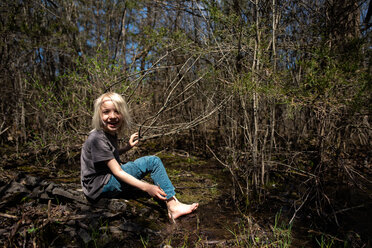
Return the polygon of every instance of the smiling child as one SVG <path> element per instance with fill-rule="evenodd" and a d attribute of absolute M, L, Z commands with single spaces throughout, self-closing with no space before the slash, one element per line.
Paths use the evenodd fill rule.
<path fill-rule="evenodd" d="M 155 156 L 147 156 L 136 159 L 135 161 L 122 164 L 119 156 L 138 144 L 138 132 L 131 135 L 127 144 L 121 148 L 118 147 L 118 136 L 130 125 L 130 117 L 127 105 L 122 96 L 116 93 L 110 92 L 102 95 L 95 100 L 92 124 L 93 128 L 83 146 L 81 157 L 81 182 L 84 193 L 88 199 L 95 201 L 102 197 L 113 197 L 119 193 L 131 189 L 132 186 L 146 192 L 152 197 L 165 201 L 168 211 L 168 217 L 173 221 L 179 217 L 190 213 L 197 209 L 199 203 L 188 204 L 184 204 L 178 201 L 175 196 L 175 189 L 169 179 L 163 164 L 161 160 Z M 150 174 L 154 184 L 151 184 L 141 180 L 146 174 Z"/>

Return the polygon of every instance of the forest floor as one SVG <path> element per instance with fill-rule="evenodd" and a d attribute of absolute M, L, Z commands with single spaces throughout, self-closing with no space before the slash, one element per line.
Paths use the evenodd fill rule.
<path fill-rule="evenodd" d="M 0 245 L 7 247 L 138 247 L 310 247 L 336 247 L 346 241 L 315 229 L 313 224 L 300 219 L 292 225 L 288 225 L 288 220 L 292 213 L 290 208 L 293 203 L 291 192 L 281 192 L 276 195 L 268 195 L 266 203 L 241 213 L 232 201 L 233 189 L 230 173 L 222 168 L 216 161 L 197 158 L 183 151 L 172 150 L 156 152 L 164 163 L 170 178 L 176 188 L 178 200 L 186 203 L 199 202 L 200 206 L 195 213 L 179 218 L 175 224 L 169 221 L 166 210 L 162 204 L 139 192 L 117 200 L 104 201 L 93 204 L 86 201 L 81 192 L 79 177 L 79 165 L 60 165 L 45 167 L 31 163 L 27 158 L 10 163 L 13 159 L 8 158 L 0 169 Z M 354 244 L 346 247 L 368 247 L 368 243 L 363 243 L 357 232 L 349 232 Z M 370 202 L 362 208 L 356 209 L 363 212 Z M 366 222 L 371 217 L 366 216 Z"/>
<path fill-rule="evenodd" d="M 127 195 L 117 201 L 107 201 L 91 204 L 82 197 L 79 181 L 79 166 L 68 168 L 64 166 L 49 168 L 42 167 L 20 161 L 3 166 L 0 171 L 1 184 L 0 223 L 0 244 L 6 247 L 64 247 L 79 247 L 83 246 L 104 247 L 161 247 L 168 245 L 175 247 L 201 247 L 230 246 L 235 244 L 233 232 L 240 221 L 240 214 L 234 211 L 234 207 L 229 201 L 228 195 L 231 188 L 228 174 L 215 163 L 199 160 L 182 152 L 161 152 L 157 154 L 167 166 L 167 171 L 171 180 L 176 188 L 178 200 L 186 203 L 199 202 L 200 206 L 196 212 L 187 216 L 177 219 L 175 223 L 171 223 L 167 216 L 166 210 L 162 204 L 137 191 L 131 195 Z"/>

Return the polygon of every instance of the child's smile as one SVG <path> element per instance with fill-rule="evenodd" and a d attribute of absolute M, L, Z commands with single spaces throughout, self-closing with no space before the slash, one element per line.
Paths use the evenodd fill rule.
<path fill-rule="evenodd" d="M 123 119 L 121 115 L 117 110 L 114 104 L 109 98 L 104 98 L 101 107 L 101 118 L 103 126 L 103 130 L 107 132 L 112 134 L 116 134 L 120 128 L 122 124 Z"/>

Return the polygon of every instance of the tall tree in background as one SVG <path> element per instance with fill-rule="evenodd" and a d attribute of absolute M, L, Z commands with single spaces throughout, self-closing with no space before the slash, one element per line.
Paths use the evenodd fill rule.
<path fill-rule="evenodd" d="M 104 91 L 115 90 L 126 96 L 133 111 L 134 121 L 133 128 L 141 131 L 145 140 L 172 134 L 173 142 L 182 135 L 185 147 L 216 157 L 231 173 L 235 186 L 236 200 L 264 199 L 267 184 L 274 172 L 284 172 L 288 178 L 304 182 L 305 190 L 299 192 L 301 205 L 317 203 L 327 204 L 327 199 L 333 200 L 335 195 L 324 197 L 323 181 L 336 170 L 338 176 L 353 175 L 354 168 L 342 166 L 353 150 L 371 151 L 370 106 L 371 86 L 369 29 L 361 31 L 360 14 L 366 12 L 366 1 L 256 0 L 206 1 L 97 1 L 93 0 L 73 1 L 17 1 L 1 2 L 1 38 L 0 71 L 2 88 L 0 129 L 1 143 L 29 150 L 48 152 L 58 148 L 62 153 L 81 143 L 82 138 L 89 132 L 92 100 Z"/>

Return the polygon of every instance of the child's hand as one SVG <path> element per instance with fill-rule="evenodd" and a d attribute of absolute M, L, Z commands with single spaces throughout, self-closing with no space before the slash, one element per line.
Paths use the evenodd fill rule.
<path fill-rule="evenodd" d="M 133 134 L 132 134 L 129 140 L 129 144 L 132 148 L 133 147 L 138 144 L 139 140 L 138 139 L 138 132 L 137 132 Z"/>
<path fill-rule="evenodd" d="M 161 200 L 166 200 L 166 193 L 158 186 L 154 186 L 156 185 L 149 184 L 147 189 L 146 190 L 147 193 L 152 197 L 156 197 Z"/>

